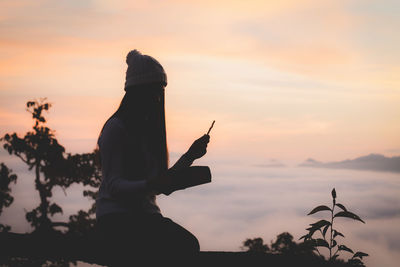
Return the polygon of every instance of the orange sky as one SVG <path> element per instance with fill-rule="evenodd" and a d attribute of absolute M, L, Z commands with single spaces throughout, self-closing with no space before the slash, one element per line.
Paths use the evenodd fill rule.
<path fill-rule="evenodd" d="M 167 71 L 169 83 L 166 89 L 167 125 L 170 152 L 183 153 L 193 141 L 207 130 L 212 120 L 216 120 L 209 149 L 209 158 L 232 158 L 259 163 L 273 159 L 300 161 L 312 157 L 322 160 L 339 160 L 372 153 L 400 155 L 400 65 L 399 38 L 396 32 L 400 25 L 398 14 L 399 4 L 395 1 L 246 1 L 179 1 L 120 1 L 0 1 L 0 134 L 13 131 L 25 132 L 30 124 L 29 114 L 24 111 L 25 102 L 34 98 L 46 97 L 54 104 L 49 116 L 49 125 L 55 129 L 60 140 L 70 152 L 88 152 L 93 148 L 99 131 L 104 121 L 115 109 L 122 97 L 126 66 L 124 60 L 128 51 L 135 48 L 158 59 Z"/>
<path fill-rule="evenodd" d="M 392 156 L 400 154 L 400 0 L 247 0 L 195 1 L 173 0 L 132 1 L 126 0 L 0 0 L 0 136 L 15 131 L 22 134 L 31 128 L 32 121 L 25 109 L 25 102 L 46 96 L 53 105 L 48 116 L 49 125 L 68 152 L 90 152 L 105 121 L 117 107 L 123 95 L 126 68 L 125 57 L 130 50 L 137 49 L 158 59 L 168 74 L 166 93 L 167 135 L 172 162 L 189 148 L 190 144 L 207 131 L 212 121 L 216 119 L 207 153 L 196 165 L 208 165 L 212 170 L 214 183 L 175 193 L 172 197 L 160 197 L 159 203 L 164 213 L 192 231 L 199 239 L 203 250 L 237 250 L 244 239 L 262 236 L 267 243 L 282 231 L 289 231 L 298 239 L 312 218 L 306 216 L 310 207 L 328 202 L 331 189 L 336 186 L 341 203 L 349 204 L 366 219 L 367 225 L 346 228 L 346 243 L 370 254 L 366 266 L 395 266 L 399 261 L 398 173 L 377 173 L 364 171 L 291 168 L 309 157 L 323 161 L 338 161 L 374 153 Z M 28 228 L 23 211 L 32 208 L 38 201 L 30 174 L 16 157 L 10 157 L 1 149 L 0 156 L 19 175 L 18 182 L 13 188 L 14 204 L 2 214 L 2 222 L 13 226 L 13 231 L 25 232 Z M 82 195 L 81 189 L 73 186 L 66 195 L 59 187 L 52 198 L 63 207 L 65 218 L 90 204 Z M 281 163 L 290 168 L 260 168 L 262 164 Z"/>

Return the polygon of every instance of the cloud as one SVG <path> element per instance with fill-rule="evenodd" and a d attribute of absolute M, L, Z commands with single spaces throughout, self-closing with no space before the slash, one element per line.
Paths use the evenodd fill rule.
<path fill-rule="evenodd" d="M 198 134 L 197 125 L 207 127 L 214 118 L 218 122 L 213 132 L 217 146 L 231 154 L 247 150 L 246 154 L 272 152 L 268 157 L 297 157 L 300 151 L 332 150 L 335 155 L 344 150 L 337 144 L 347 133 L 337 133 L 346 129 L 352 132 L 351 142 L 355 151 L 366 143 L 376 147 L 383 146 L 380 140 L 384 140 L 386 148 L 395 145 L 398 130 L 396 126 L 398 94 L 394 90 L 390 96 L 378 87 L 373 86 L 368 82 L 373 65 L 359 65 L 359 48 L 352 43 L 355 26 L 368 28 L 366 24 L 361 24 L 343 2 L 299 1 L 279 1 L 223 2 L 149 1 L 87 1 L 83 4 L 76 1 L 22 1 L 1 1 L 0 51 L 0 80 L 3 109 L 8 113 L 16 101 L 23 104 L 30 97 L 47 96 L 52 100 L 66 96 L 74 97 L 62 99 L 66 113 L 76 108 L 80 119 L 61 117 L 69 123 L 57 129 L 70 139 L 95 140 L 97 136 L 96 123 L 101 124 L 111 106 L 105 101 L 97 102 L 98 96 L 112 98 L 116 103 L 121 96 L 126 65 L 123 59 L 128 50 L 135 47 L 158 58 L 165 66 L 171 82 L 168 88 L 169 135 L 174 150 L 180 150 Z M 4 116 L 4 124 L 18 124 L 20 120 Z M 386 74 L 384 79 L 374 76 L 376 83 L 388 81 L 386 68 L 378 68 Z M 72 105 L 81 98 L 89 99 L 86 105 Z M 398 70 L 393 68 L 390 81 L 396 82 Z M 77 127 L 84 136 L 78 138 Z M 377 92 L 368 97 L 370 90 Z"/>
<path fill-rule="evenodd" d="M 325 66 L 317 71 L 329 72 L 328 68 L 335 62 L 342 63 L 348 61 L 349 56 L 346 33 L 352 24 L 351 18 L 339 4 L 319 4 L 319 1 L 284 1 L 280 3 L 257 1 L 251 3 L 227 2 L 217 4 L 209 2 L 199 3 L 177 1 L 145 3 L 147 1 L 136 1 L 132 3 L 125 1 L 119 1 L 111 5 L 104 2 L 87 1 L 84 5 L 76 1 L 63 1 L 55 2 L 49 1 L 27 2 L 22 5 L 13 5 L 5 1 L 3 11 L 3 24 L 8 26 L 0 28 L 3 44 L 14 47 L 9 54 L 14 60 L 20 56 L 12 51 L 21 49 L 25 57 L 39 51 L 42 46 L 49 51 L 85 50 L 87 54 L 101 47 L 103 54 L 107 47 L 122 48 L 133 43 L 137 46 L 147 47 L 150 51 L 155 50 L 160 54 L 198 54 L 223 58 L 250 59 L 260 62 L 267 62 L 275 67 L 288 69 L 292 71 L 304 73 L 304 66 Z M 162 48 L 157 44 L 162 42 Z M 327 67 L 326 62 L 331 62 Z M 206 14 L 208 19 L 204 20 Z"/>
<path fill-rule="evenodd" d="M 257 164 L 253 166 L 260 167 L 272 168 L 279 167 L 286 167 L 286 165 L 279 161 L 275 159 L 269 159 L 271 160 L 267 163 L 261 164 Z"/>
<path fill-rule="evenodd" d="M 396 266 L 394 259 L 399 259 L 398 249 L 399 191 L 396 185 L 399 177 L 389 173 L 361 172 L 337 169 L 305 168 L 290 167 L 282 168 L 260 168 L 247 163 L 227 162 L 218 165 L 210 161 L 213 179 L 212 183 L 175 192 L 169 196 L 160 196 L 157 200 L 164 216 L 168 217 L 185 227 L 197 236 L 203 250 L 227 250 L 238 251 L 246 238 L 261 237 L 267 242 L 273 239 L 281 232 L 288 231 L 297 239 L 305 233 L 305 228 L 311 223 L 316 221 L 320 217 L 305 215 L 314 207 L 322 204 L 329 205 L 331 188 L 336 187 L 339 201 L 366 221 L 366 225 L 341 218 L 337 222 L 337 228 L 346 235 L 345 244 L 355 249 L 369 253 L 374 262 L 385 262 L 385 257 L 390 256 L 392 260 L 384 266 Z M 24 232 L 30 230 L 24 217 L 24 208 L 29 209 L 38 204 L 38 197 L 33 184 L 33 175 L 17 160 L 10 162 L 3 150 L 0 156 L 13 170 L 17 170 L 18 178 L 17 184 L 11 189 L 16 201 L 6 209 L 0 218 L 2 222 L 13 226 L 14 231 Z M 56 219 L 65 220 L 79 209 L 89 207 L 89 201 L 81 196 L 82 188 L 78 186 L 67 189 L 67 196 L 60 190 L 56 189 L 52 198 L 64 208 L 64 214 Z M 172 152 L 173 159 L 179 158 L 179 153 Z M 368 233 L 378 233 L 375 235 L 368 235 Z M 394 231 L 390 238 L 390 231 Z"/>
<path fill-rule="evenodd" d="M 347 169 L 366 170 L 386 172 L 400 172 L 400 156 L 394 157 L 386 157 L 382 155 L 378 154 L 371 154 L 369 155 L 337 162 L 331 162 L 325 163 L 317 161 L 313 159 L 309 159 L 298 166 L 307 167 L 325 168 L 342 169 Z"/>
<path fill-rule="evenodd" d="M 397 149 L 387 149 L 386 152 L 391 153 L 396 153 L 396 154 L 400 153 L 400 148 L 395 148 Z"/>
<path fill-rule="evenodd" d="M 391 228 L 385 229 L 387 230 L 377 232 L 375 231 L 361 231 L 357 233 L 358 237 L 364 240 L 375 241 L 375 242 L 380 241 L 384 241 L 387 245 L 390 250 L 395 251 L 400 251 L 400 231 L 396 231 L 398 230 Z"/>

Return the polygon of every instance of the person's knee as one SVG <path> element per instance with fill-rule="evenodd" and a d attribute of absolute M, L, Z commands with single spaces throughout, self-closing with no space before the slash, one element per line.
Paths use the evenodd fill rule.
<path fill-rule="evenodd" d="M 162 216 L 162 222 L 160 226 L 161 227 L 157 227 L 159 235 L 159 241 L 162 241 L 158 244 L 163 244 L 165 249 L 169 251 L 179 251 L 182 253 L 189 253 L 191 254 L 200 251 L 200 247 L 198 239 L 189 231 L 180 225 L 176 223 L 170 219 Z"/>
<path fill-rule="evenodd" d="M 179 248 L 181 250 L 184 252 L 190 253 L 195 253 L 200 251 L 200 245 L 198 240 L 193 234 L 188 231 L 185 231 L 185 233 L 182 237 L 180 241 Z"/>
<path fill-rule="evenodd" d="M 200 250 L 200 245 L 198 239 L 192 234 L 192 244 L 191 248 L 192 246 L 192 251 L 195 252 L 199 252 Z"/>

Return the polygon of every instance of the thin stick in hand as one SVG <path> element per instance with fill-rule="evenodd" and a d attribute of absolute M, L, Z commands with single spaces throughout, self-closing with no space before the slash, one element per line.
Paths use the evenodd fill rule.
<path fill-rule="evenodd" d="M 208 135 L 213 127 L 215 122 L 215 121 L 214 119 L 206 135 Z"/>

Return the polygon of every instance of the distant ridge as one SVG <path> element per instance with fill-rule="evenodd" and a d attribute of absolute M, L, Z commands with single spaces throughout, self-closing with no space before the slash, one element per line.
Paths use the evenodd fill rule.
<path fill-rule="evenodd" d="M 329 162 L 325 163 L 309 158 L 298 166 L 305 167 L 327 168 L 340 169 L 348 169 L 365 170 L 385 172 L 391 172 L 400 173 L 400 156 L 390 157 L 386 157 L 380 154 L 369 154 L 369 155 L 337 162 Z"/>

